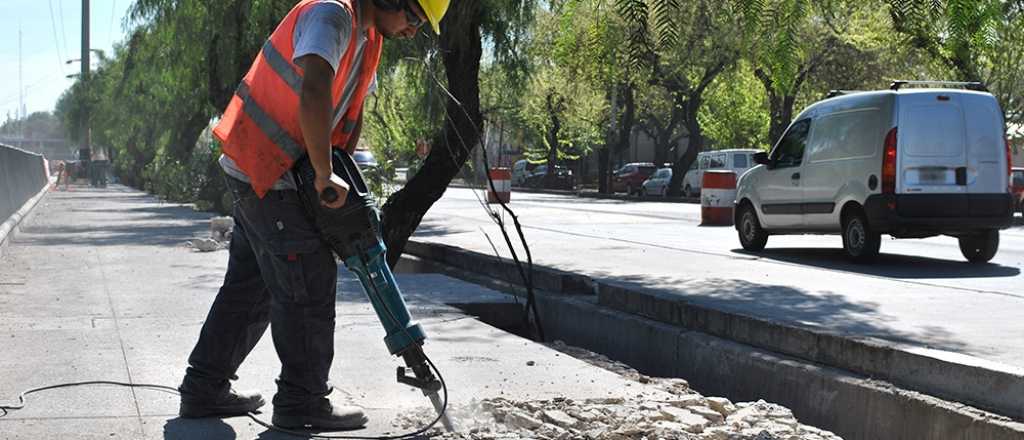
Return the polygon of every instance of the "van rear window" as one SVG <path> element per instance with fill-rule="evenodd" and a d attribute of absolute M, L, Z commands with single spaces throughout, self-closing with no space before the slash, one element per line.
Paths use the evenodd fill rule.
<path fill-rule="evenodd" d="M 964 154 L 964 120 L 960 107 L 949 103 L 918 105 L 912 107 L 905 112 L 901 112 L 901 119 L 899 125 L 900 146 L 906 149 L 906 155 L 922 157 L 957 157 Z"/>

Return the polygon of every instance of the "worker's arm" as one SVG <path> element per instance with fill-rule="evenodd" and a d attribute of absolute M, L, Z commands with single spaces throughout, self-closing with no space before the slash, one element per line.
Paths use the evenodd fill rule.
<path fill-rule="evenodd" d="M 338 199 L 331 203 L 321 202 L 324 206 L 335 209 L 343 207 L 349 187 L 340 177 L 333 174 L 330 137 L 331 133 L 332 105 L 331 85 L 333 81 L 334 72 L 330 64 L 318 55 L 306 55 L 296 61 L 304 70 L 300 99 L 299 120 L 307 151 L 316 174 L 314 185 L 320 195 L 328 187 L 334 188 L 338 193 Z"/>
<path fill-rule="evenodd" d="M 363 125 L 363 115 L 361 112 L 356 123 L 344 148 L 344 149 L 348 154 L 353 155 L 356 149 L 360 138 L 362 125 Z"/>

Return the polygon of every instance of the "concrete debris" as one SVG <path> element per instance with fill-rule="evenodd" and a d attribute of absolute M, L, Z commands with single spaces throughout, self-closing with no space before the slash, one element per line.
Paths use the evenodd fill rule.
<path fill-rule="evenodd" d="M 225 247 L 224 244 L 216 240 L 203 238 L 197 239 L 192 239 L 187 242 L 189 246 L 195 249 L 200 252 L 211 252 L 226 248 Z"/>
<path fill-rule="evenodd" d="M 453 406 L 448 413 L 457 428 L 457 432 L 447 433 L 437 426 L 428 435 L 432 438 L 448 440 L 503 440 L 526 439 L 565 440 L 591 439 L 596 440 L 639 440 L 670 439 L 707 440 L 842 440 L 834 434 L 799 423 L 788 408 L 762 401 L 736 404 L 722 397 L 705 397 L 690 388 L 686 380 L 670 378 L 656 378 L 643 375 L 626 365 L 597 354 L 556 341 L 549 347 L 638 382 L 637 386 L 666 392 L 671 396 L 663 400 L 645 398 L 643 393 L 628 397 L 591 398 L 578 401 L 564 397 L 535 401 L 514 401 L 501 398 L 474 401 L 464 406 Z M 418 412 L 403 416 L 394 425 L 401 430 L 417 430 L 437 416 L 434 412 L 425 408 Z"/>
<path fill-rule="evenodd" d="M 191 239 L 187 241 L 187 245 L 195 249 L 200 252 L 212 252 L 228 248 L 233 230 L 235 220 L 231 217 L 215 217 L 210 220 L 210 238 L 201 238 Z"/>
<path fill-rule="evenodd" d="M 473 402 L 464 406 L 455 406 L 450 409 L 449 416 L 457 428 L 457 432 L 447 433 L 437 426 L 428 435 L 433 439 L 456 440 L 539 439 L 558 440 L 592 439 L 599 440 L 687 439 L 692 440 L 842 440 L 837 436 L 828 432 L 800 424 L 786 408 L 761 401 L 751 403 L 727 404 L 738 408 L 728 419 L 712 408 L 698 405 L 681 409 L 674 403 L 645 401 L 641 398 L 617 399 L 593 399 L 582 401 L 561 399 L 521 402 L 497 398 Z M 401 430 L 415 430 L 436 417 L 432 410 L 424 408 L 402 417 L 394 425 Z"/>
<path fill-rule="evenodd" d="M 216 217 L 210 220 L 210 230 L 212 239 L 219 242 L 229 242 L 233 231 L 234 223 L 234 219 L 231 217 Z"/>

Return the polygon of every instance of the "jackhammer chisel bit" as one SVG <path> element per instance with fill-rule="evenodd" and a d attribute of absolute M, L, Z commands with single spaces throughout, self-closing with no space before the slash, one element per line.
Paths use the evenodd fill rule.
<path fill-rule="evenodd" d="M 426 336 L 421 326 L 413 322 L 401 292 L 386 259 L 386 248 L 381 237 L 379 212 L 357 165 L 348 153 L 334 149 L 332 155 L 334 173 L 341 177 L 350 187 L 344 206 L 338 209 L 330 209 L 320 205 L 321 198 L 314 186 L 315 172 L 307 156 L 297 162 L 293 170 L 301 198 L 322 238 L 343 261 L 347 268 L 357 276 L 374 310 L 386 331 L 385 344 L 392 355 L 402 357 L 406 365 L 397 369 L 397 382 L 420 389 L 431 401 L 447 431 L 454 431 L 453 425 L 446 414 L 446 403 L 439 395 L 445 385 L 434 373 L 433 366 L 423 351 L 423 346 Z M 323 198 L 328 204 L 338 199 L 338 194 L 331 188 L 324 191 Z"/>

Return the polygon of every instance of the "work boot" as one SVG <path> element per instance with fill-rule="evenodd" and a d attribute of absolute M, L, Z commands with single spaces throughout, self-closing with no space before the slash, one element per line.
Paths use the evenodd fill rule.
<path fill-rule="evenodd" d="M 199 396 L 182 393 L 179 412 L 179 416 L 183 418 L 231 417 L 244 415 L 256 411 L 266 403 L 258 392 L 239 392 L 229 388 L 215 397 Z"/>
<path fill-rule="evenodd" d="M 368 420 L 362 409 L 356 406 L 348 406 L 334 405 L 325 397 L 320 403 L 310 405 L 312 410 L 301 413 L 295 413 L 296 409 L 292 409 L 281 411 L 275 409 L 272 419 L 273 425 L 287 429 L 306 429 L 318 431 L 350 430 L 364 427 Z"/>

